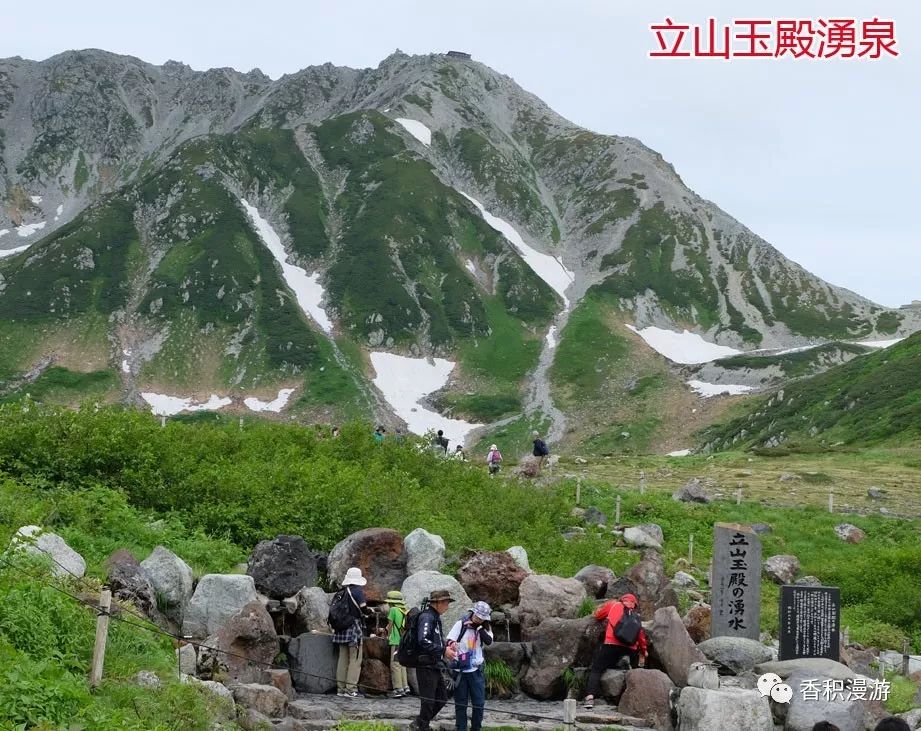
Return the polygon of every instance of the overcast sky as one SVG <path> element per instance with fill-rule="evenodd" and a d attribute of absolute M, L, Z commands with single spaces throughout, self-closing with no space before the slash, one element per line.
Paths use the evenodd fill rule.
<path fill-rule="evenodd" d="M 410 54 L 460 49 L 510 76 L 574 122 L 598 132 L 634 136 L 663 154 L 693 190 L 713 201 L 800 264 L 824 278 L 889 306 L 921 298 L 921 238 L 918 226 L 921 186 L 921 149 L 917 137 L 921 107 L 921 4 L 913 0 L 858 2 L 854 0 L 709 0 L 642 0 L 347 0 L 249 1 L 167 0 L 141 4 L 110 0 L 45 0 L 40 9 L 25 3 L 5 7 L 0 55 L 43 59 L 67 49 L 95 47 L 136 56 L 157 64 L 173 58 L 199 69 L 226 65 L 245 71 L 258 67 L 273 78 L 325 61 L 356 67 L 374 66 L 397 47 Z M 707 19 L 846 18 L 869 19 L 872 14 L 895 20 L 900 57 L 885 60 L 649 59 L 646 53 L 657 47 L 649 25 L 670 16 L 676 23 L 705 23 Z"/>

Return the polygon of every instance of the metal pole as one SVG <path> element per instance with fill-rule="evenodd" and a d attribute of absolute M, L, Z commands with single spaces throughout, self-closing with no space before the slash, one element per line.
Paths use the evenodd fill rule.
<path fill-rule="evenodd" d="M 617 494 L 616 501 L 615 524 L 617 526 L 621 525 L 621 496 Z"/>
<path fill-rule="evenodd" d="M 575 729 L 576 700 L 568 698 L 563 701 L 563 727 L 570 730 Z"/>
<path fill-rule="evenodd" d="M 101 680 L 102 676 L 109 621 L 109 611 L 111 604 L 111 590 L 103 589 L 100 596 L 100 612 L 97 618 L 96 634 L 89 682 L 92 687 L 97 687 Z"/>
<path fill-rule="evenodd" d="M 689 538 L 688 559 L 688 563 L 693 566 L 694 537 L 692 533 Z"/>

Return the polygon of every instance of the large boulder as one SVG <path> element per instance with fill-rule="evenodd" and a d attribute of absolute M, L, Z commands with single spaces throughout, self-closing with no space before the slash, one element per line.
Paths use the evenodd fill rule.
<path fill-rule="evenodd" d="M 315 555 L 301 536 L 281 535 L 273 539 L 262 541 L 257 544 L 249 558 L 247 565 L 247 574 L 253 578 L 256 590 L 272 599 L 282 599 L 294 595 L 304 587 L 314 586 L 317 578 L 317 561 Z"/>
<path fill-rule="evenodd" d="M 663 531 L 659 525 L 651 524 L 643 524 L 626 528 L 623 533 L 624 540 L 627 545 L 638 548 L 649 548 L 657 550 L 661 550 L 664 539 Z"/>
<path fill-rule="evenodd" d="M 380 660 L 372 658 L 364 658 L 362 664 L 359 685 L 361 692 L 368 694 L 383 694 L 391 690 L 391 680 L 389 667 Z"/>
<path fill-rule="evenodd" d="M 670 715 L 670 695 L 675 686 L 666 674 L 653 669 L 636 669 L 627 672 L 625 689 L 618 705 L 618 712 L 630 716 L 645 719 L 661 731 L 673 731 Z"/>
<path fill-rule="evenodd" d="M 758 690 L 728 689 L 711 690 L 693 687 L 684 687 L 681 691 L 677 705 L 678 717 L 678 728 L 691 731 L 726 731 L 730 729 L 743 729 L 747 731 L 775 731 L 770 705 L 766 697 L 762 697 Z"/>
<path fill-rule="evenodd" d="M 774 649 L 754 640 L 738 637 L 721 636 L 709 639 L 697 645 L 698 649 L 708 659 L 717 664 L 725 674 L 738 675 L 753 672 L 755 665 L 773 660 L 775 653 Z"/>
<path fill-rule="evenodd" d="M 530 663 L 521 683 L 522 689 L 529 695 L 540 700 L 558 700 L 565 697 L 566 689 L 563 679 L 564 672 L 572 666 L 585 667 L 590 665 L 594 653 L 602 639 L 603 625 L 589 616 L 577 619 L 549 618 L 540 623 L 534 632 L 534 639 L 531 645 Z"/>
<path fill-rule="evenodd" d="M 296 697 L 296 693 L 294 689 L 289 669 L 279 669 L 273 668 L 263 671 L 262 683 L 265 685 L 270 685 L 277 688 L 285 694 L 289 701 L 293 701 Z"/>
<path fill-rule="evenodd" d="M 514 642 L 495 641 L 491 644 L 483 648 L 484 656 L 485 660 L 494 660 L 503 662 L 511 669 L 512 673 L 517 676 L 523 665 L 527 656 L 527 647 L 524 643 Z"/>
<path fill-rule="evenodd" d="M 109 556 L 104 565 L 107 570 L 107 583 L 111 590 L 114 598 L 122 602 L 129 602 L 151 619 L 161 625 L 162 616 L 157 606 L 155 591 L 148 577 L 135 557 L 125 549 L 119 549 Z"/>
<path fill-rule="evenodd" d="M 678 597 L 666 573 L 664 562 L 660 554 L 653 550 L 646 550 L 641 560 L 628 570 L 621 579 L 608 586 L 607 597 L 618 598 L 625 592 L 635 593 L 638 600 L 638 609 L 644 621 L 651 619 L 657 609 L 668 606 L 678 607 Z"/>
<path fill-rule="evenodd" d="M 622 696 L 626 687 L 627 670 L 611 669 L 604 672 L 601 677 L 601 695 L 610 702 L 616 704 Z"/>
<path fill-rule="evenodd" d="M 421 528 L 417 528 L 407 535 L 404 540 L 404 545 L 407 558 L 407 573 L 410 575 L 419 571 L 427 570 L 432 571 L 440 571 L 445 562 L 445 543 L 442 537 L 431 533 Z"/>
<path fill-rule="evenodd" d="M 785 731 L 812 731 L 813 725 L 821 721 L 827 721 L 835 725 L 842 731 L 864 731 L 866 724 L 866 708 L 864 700 L 854 698 L 850 692 L 845 690 L 836 694 L 826 693 L 824 689 L 832 686 L 830 679 L 797 672 L 785 680 L 794 692 L 786 709 L 784 727 Z"/>
<path fill-rule="evenodd" d="M 764 573 L 773 581 L 778 584 L 791 584 L 800 570 L 800 564 L 798 558 L 793 555 L 774 555 L 765 560 L 763 566 Z"/>
<path fill-rule="evenodd" d="M 218 631 L 205 642 L 199 653 L 199 665 L 204 669 L 210 669 L 218 662 L 231 681 L 241 683 L 261 683 L 266 666 L 273 664 L 280 648 L 272 618 L 260 601 L 252 601 L 228 619 Z"/>
<path fill-rule="evenodd" d="M 419 606 L 423 599 L 427 599 L 433 590 L 447 590 L 454 600 L 442 617 L 443 630 L 446 635 L 455 622 L 463 616 L 472 606 L 471 600 L 457 580 L 450 576 L 433 571 L 421 571 L 406 578 L 402 585 L 401 590 L 407 607 Z"/>
<path fill-rule="evenodd" d="M 331 630 L 328 624 L 328 617 L 331 600 L 331 595 L 327 594 L 322 588 L 314 586 L 301 589 L 295 597 L 295 610 L 292 619 L 293 628 L 291 634 L 296 636 L 305 632 L 317 631 L 322 632 L 330 632 Z"/>
<path fill-rule="evenodd" d="M 50 563 L 50 570 L 53 575 L 61 577 L 83 578 L 86 568 L 86 563 L 82 556 L 71 548 L 61 537 L 54 533 L 45 531 L 41 527 L 32 525 L 22 527 L 17 531 L 10 544 L 10 549 L 19 550 L 42 557 Z"/>
<path fill-rule="evenodd" d="M 608 587 L 614 583 L 617 577 L 611 569 L 607 567 L 596 565 L 588 565 L 579 570 L 574 578 L 582 583 L 588 596 L 595 599 L 599 599 L 603 598 L 607 595 Z"/>
<path fill-rule="evenodd" d="M 484 600 L 494 607 L 505 604 L 513 605 L 519 603 L 519 586 L 529 574 L 517 564 L 511 555 L 503 550 L 496 552 L 477 552 L 470 555 L 464 560 L 457 573 L 457 578 L 469 596 L 475 601 Z"/>
<path fill-rule="evenodd" d="M 517 617 L 524 633 L 532 629 L 548 618 L 556 618 L 571 619 L 577 617 L 580 608 L 586 597 L 585 589 L 582 583 L 575 579 L 567 579 L 548 575 L 530 574 L 522 581 L 519 588 L 519 606 L 517 610 Z"/>
<path fill-rule="evenodd" d="M 181 626 L 185 609 L 193 595 L 193 574 L 191 568 L 176 554 L 162 546 L 157 546 L 147 558 L 139 564 L 148 578 L 159 600 L 158 604 L 165 615 Z"/>
<path fill-rule="evenodd" d="M 184 637 L 202 638 L 216 633 L 231 617 L 239 612 L 248 604 L 257 600 L 257 596 L 252 576 L 247 575 L 209 574 L 201 578 L 184 613 L 182 627 Z"/>
<path fill-rule="evenodd" d="M 754 672 L 759 676 L 768 673 L 776 674 L 782 679 L 786 679 L 795 674 L 806 675 L 813 677 L 823 677 L 838 680 L 849 680 L 855 678 L 855 673 L 847 666 L 829 659 L 819 658 L 800 658 L 791 660 L 771 661 L 755 665 Z"/>
<path fill-rule="evenodd" d="M 316 633 L 304 633 L 290 640 L 287 647 L 287 653 L 293 682 L 296 689 L 303 693 L 323 694 L 336 689 L 336 677 L 338 657 L 338 649 L 332 642 L 332 635 Z"/>
<path fill-rule="evenodd" d="M 699 478 L 694 478 L 686 483 L 677 491 L 672 496 L 674 500 L 685 502 L 710 503 L 712 499 L 706 492 L 703 484 Z"/>
<path fill-rule="evenodd" d="M 327 561 L 327 571 L 330 583 L 338 589 L 348 569 L 354 566 L 360 568 L 368 583 L 363 588 L 368 599 L 372 601 L 384 601 L 387 592 L 402 584 L 407 575 L 407 557 L 402 536 L 394 530 L 382 528 L 370 528 L 352 534 L 336 545 L 329 554 Z"/>
<path fill-rule="evenodd" d="M 693 662 L 706 662 L 707 658 L 699 651 L 689 635 L 675 607 L 663 607 L 655 612 L 652 625 L 648 632 L 650 648 L 650 658 L 663 668 L 674 684 L 680 687 L 686 686 L 688 670 Z"/>
<path fill-rule="evenodd" d="M 280 718 L 284 716 L 288 700 L 284 693 L 277 688 L 273 686 L 256 683 L 236 685 L 233 689 L 234 700 L 239 704 L 271 718 Z"/>
<path fill-rule="evenodd" d="M 696 643 L 700 643 L 710 638 L 711 618 L 712 611 L 710 605 L 706 604 L 697 604 L 689 609 L 683 618 L 683 622 L 692 640 Z"/>

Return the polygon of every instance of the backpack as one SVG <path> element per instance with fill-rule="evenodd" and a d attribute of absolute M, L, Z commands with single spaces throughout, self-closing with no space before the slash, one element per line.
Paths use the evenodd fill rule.
<path fill-rule="evenodd" d="M 334 631 L 338 632 L 346 630 L 354 623 L 356 618 L 352 610 L 352 604 L 358 609 L 357 605 L 348 588 L 341 588 L 334 596 L 331 602 L 328 615 L 328 622 L 330 626 Z"/>
<path fill-rule="evenodd" d="M 534 445 L 533 456 L 537 457 L 549 455 L 549 450 L 545 442 L 541 439 L 536 439 Z"/>
<path fill-rule="evenodd" d="M 492 463 L 500 463 L 502 460 L 502 456 L 498 449 L 491 452 L 492 459 L 489 461 Z"/>
<path fill-rule="evenodd" d="M 622 617 L 614 627 L 613 632 L 615 638 L 626 645 L 633 645 L 637 640 L 642 629 L 642 622 L 637 612 L 627 611 L 625 607 Z"/>
<path fill-rule="evenodd" d="M 419 617 L 422 611 L 419 607 L 414 607 L 407 612 L 405 616 L 401 638 L 397 650 L 397 661 L 405 667 L 419 667 L 418 631 Z"/>

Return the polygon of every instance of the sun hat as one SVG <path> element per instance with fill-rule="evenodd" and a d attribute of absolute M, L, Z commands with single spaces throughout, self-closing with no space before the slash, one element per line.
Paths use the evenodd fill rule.
<path fill-rule="evenodd" d="M 533 431 L 532 434 L 533 437 L 538 437 L 540 436 L 538 431 Z"/>
<path fill-rule="evenodd" d="M 498 448 L 496 444 L 492 444 L 489 448 L 491 450 L 498 450 Z"/>
<path fill-rule="evenodd" d="M 359 586 L 363 586 L 367 584 L 367 579 L 362 576 L 361 568 L 351 567 L 347 571 L 345 576 L 341 583 L 342 587 L 352 585 Z"/>
<path fill-rule="evenodd" d="M 491 616 L 491 608 L 489 604 L 484 601 L 478 601 L 473 604 L 472 610 L 473 614 L 481 620 L 488 621 Z"/>
<path fill-rule="evenodd" d="M 430 594 L 429 598 L 429 602 L 432 603 L 443 601 L 453 602 L 455 601 L 447 590 L 433 590 Z"/>
<path fill-rule="evenodd" d="M 404 598 L 400 590 L 392 590 L 387 593 L 386 601 L 389 605 L 394 606 L 405 606 Z"/>

